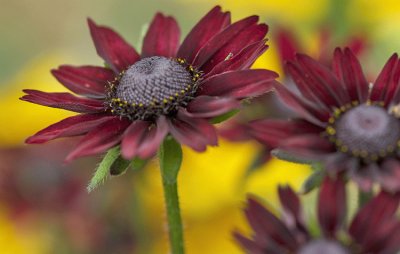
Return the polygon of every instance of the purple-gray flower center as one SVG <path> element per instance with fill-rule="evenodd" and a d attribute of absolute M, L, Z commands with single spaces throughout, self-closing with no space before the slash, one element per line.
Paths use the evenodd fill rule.
<path fill-rule="evenodd" d="M 348 152 L 353 154 L 353 155 L 376 160 L 380 157 L 384 157 L 394 152 L 397 148 L 400 137 L 400 121 L 394 116 L 388 113 L 386 109 L 377 105 L 368 105 L 364 104 L 355 107 L 343 113 L 335 122 L 331 129 L 327 129 L 329 131 L 335 136 L 335 143 L 342 152 Z"/>
<path fill-rule="evenodd" d="M 122 116 L 126 116 L 132 120 L 138 119 L 147 120 L 161 114 L 169 114 L 174 111 L 180 106 L 185 105 L 191 100 L 197 88 L 200 73 L 182 59 L 174 59 L 157 56 L 142 59 L 131 66 L 121 74 L 117 84 L 111 84 L 108 103 L 112 113 Z"/>
<path fill-rule="evenodd" d="M 334 241 L 326 240 L 320 239 L 322 240 L 316 240 L 309 243 L 304 246 L 299 250 L 297 254 L 349 254 L 351 253 L 338 243 Z"/>

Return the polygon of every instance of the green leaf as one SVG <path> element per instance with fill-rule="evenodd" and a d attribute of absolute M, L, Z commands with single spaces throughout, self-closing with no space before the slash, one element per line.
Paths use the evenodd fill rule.
<path fill-rule="evenodd" d="M 226 113 L 211 119 L 210 122 L 213 124 L 217 124 L 225 121 L 237 114 L 240 110 L 239 109 L 235 109 L 235 110 L 230 111 Z"/>
<path fill-rule="evenodd" d="M 172 137 L 167 137 L 164 141 L 160 147 L 159 154 L 161 172 L 164 178 L 169 184 L 173 184 L 177 182 L 177 177 L 182 161 L 182 150 L 180 144 L 175 141 Z"/>
<path fill-rule="evenodd" d="M 323 180 L 325 176 L 325 171 L 323 170 L 316 170 L 309 176 L 303 184 L 301 191 L 302 194 L 306 194 L 317 188 L 321 185 Z M 312 166 L 313 168 L 313 165 Z"/>
<path fill-rule="evenodd" d="M 293 155 L 289 153 L 278 149 L 275 149 L 271 151 L 271 154 L 275 157 L 281 160 L 287 161 L 300 164 L 307 164 L 309 165 L 314 163 L 316 161 L 314 161 L 296 156 Z"/>
<path fill-rule="evenodd" d="M 109 174 L 110 170 L 110 168 L 117 159 L 119 157 L 120 153 L 119 147 L 114 147 L 107 152 L 103 159 L 100 163 L 97 169 L 88 186 L 87 187 L 88 192 L 92 191 L 102 183 L 103 183 Z"/>

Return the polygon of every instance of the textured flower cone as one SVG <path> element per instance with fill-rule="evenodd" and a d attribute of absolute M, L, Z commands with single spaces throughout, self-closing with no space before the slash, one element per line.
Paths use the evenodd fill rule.
<path fill-rule="evenodd" d="M 250 254 L 277 253 L 324 254 L 350 254 L 385 253 L 396 254 L 400 249 L 400 223 L 395 214 L 399 205 L 399 196 L 390 194 L 386 192 L 381 192 L 357 212 L 347 227 L 346 222 L 346 198 L 345 183 L 340 179 L 335 179 L 326 178 L 321 187 L 318 202 L 318 221 L 322 235 L 318 237 L 312 235 L 310 229 L 305 225 L 300 199 L 290 187 L 279 187 L 279 196 L 283 209 L 282 220 L 262 206 L 257 200 L 252 197 L 248 199 L 248 206 L 245 211 L 248 221 L 254 232 L 249 239 L 236 231 L 234 235 L 239 244 Z M 342 241 L 345 235 L 347 240 Z"/>
<path fill-rule="evenodd" d="M 391 191 L 400 191 L 400 162 L 399 157 L 400 125 L 398 104 L 400 103 L 400 66 L 397 54 L 393 55 L 388 61 L 374 83 L 370 84 L 365 78 L 360 64 L 350 49 L 336 49 L 334 55 L 331 69 L 305 55 L 297 54 L 294 60 L 287 63 L 286 67 L 301 95 L 292 92 L 282 85 L 274 85 L 282 101 L 297 113 L 299 117 L 288 121 L 267 119 L 255 121 L 249 124 L 253 137 L 270 147 L 277 148 L 292 155 L 323 162 L 328 174 L 334 175 L 345 171 L 365 191 L 369 191 L 374 183 L 378 183 L 385 189 Z"/>
<path fill-rule="evenodd" d="M 90 66 L 74 66 L 64 65 L 51 72 L 60 82 L 78 96 L 68 93 L 49 93 L 33 90 L 24 90 L 26 95 L 20 99 L 45 106 L 66 109 L 80 114 L 65 119 L 42 130 L 25 141 L 31 144 L 43 143 L 61 137 L 84 136 L 76 147 L 68 156 L 66 162 L 79 157 L 102 153 L 114 146 L 120 145 L 122 156 L 128 160 L 135 157 L 148 158 L 154 155 L 166 135 L 170 134 L 180 143 L 188 146 L 197 151 L 204 151 L 208 145 L 217 145 L 217 133 L 209 120 L 240 107 L 240 100 L 257 96 L 269 91 L 277 74 L 267 70 L 249 70 L 250 66 L 267 48 L 265 36 L 268 30 L 266 24 L 258 24 L 258 17 L 253 16 L 231 23 L 229 12 L 224 12 L 217 6 L 202 18 L 180 44 L 180 29 L 174 18 L 159 13 L 155 16 L 143 41 L 141 55 L 120 36 L 110 28 L 97 25 L 89 19 L 88 24 L 98 55 L 103 58 L 109 68 Z"/>

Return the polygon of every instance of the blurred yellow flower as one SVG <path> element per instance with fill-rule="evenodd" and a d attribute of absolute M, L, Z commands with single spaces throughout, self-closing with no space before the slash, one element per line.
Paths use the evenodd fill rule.
<path fill-rule="evenodd" d="M 35 133 L 41 129 L 68 116 L 74 114 L 69 112 L 58 109 L 54 109 L 33 104 L 21 101 L 17 98 L 23 96 L 22 89 L 28 88 L 42 90 L 52 92 L 61 92 L 67 90 L 55 80 L 50 74 L 50 70 L 69 58 L 56 53 L 41 56 L 31 61 L 18 72 L 18 75 L 2 87 L 0 95 L 0 109 L 2 113 L 0 120 L 0 147 L 17 145 L 21 145 L 27 137 Z"/>
<path fill-rule="evenodd" d="M 5 208 L 0 205 L 0 253 L 5 254 L 41 254 L 48 253 L 49 248 L 47 239 L 48 240 L 41 230 L 34 227 L 27 227 L 21 228 L 17 227 L 15 222 L 9 217 Z"/>

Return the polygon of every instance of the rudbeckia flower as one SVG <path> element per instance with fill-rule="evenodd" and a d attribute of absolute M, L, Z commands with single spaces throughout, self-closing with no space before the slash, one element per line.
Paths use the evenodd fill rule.
<path fill-rule="evenodd" d="M 218 5 L 204 16 L 180 44 L 180 29 L 174 18 L 165 16 L 160 13 L 156 14 L 144 38 L 141 55 L 112 29 L 98 25 L 90 19 L 88 21 L 90 32 L 99 56 L 105 60 L 107 67 L 83 66 L 79 67 L 64 65 L 52 71 L 57 80 L 74 93 L 50 93 L 34 90 L 23 90 L 27 94 L 20 99 L 30 102 L 81 113 L 65 119 L 42 130 L 26 140 L 28 144 L 43 143 L 56 138 L 84 135 L 75 149 L 66 157 L 67 162 L 79 157 L 101 153 L 120 144 L 122 157 L 129 159 L 136 157 L 148 158 L 154 155 L 166 135 L 170 134 L 180 143 L 188 146 L 197 151 L 204 151 L 208 145 L 217 145 L 217 133 L 210 120 L 240 107 L 240 100 L 260 95 L 270 90 L 272 81 L 278 76 L 274 72 L 260 69 L 250 70 L 250 65 L 267 49 L 265 36 L 268 30 L 267 24 L 258 24 L 258 17 L 251 16 L 231 24 L 229 12 L 223 12 Z"/>
<path fill-rule="evenodd" d="M 383 191 L 373 198 L 356 213 L 348 226 L 346 222 L 346 193 L 344 181 L 339 178 L 333 180 L 328 177 L 324 181 L 319 194 L 318 207 L 318 223 L 322 233 L 319 237 L 313 234 L 311 228 L 305 224 L 300 199 L 290 187 L 279 187 L 279 198 L 284 210 L 281 220 L 277 217 L 252 196 L 248 200 L 248 206 L 245 210 L 246 216 L 254 232 L 250 239 L 238 232 L 235 232 L 235 237 L 242 247 L 250 254 L 279 253 L 318 254 L 316 253 L 335 254 L 397 253 L 400 249 L 399 233 L 400 223 L 395 214 L 399 203 L 398 195 L 392 195 Z"/>
<path fill-rule="evenodd" d="M 359 184 L 360 188 L 366 191 L 370 190 L 374 182 L 378 183 L 385 189 L 391 191 L 400 191 L 400 162 L 399 158 L 400 132 L 399 107 L 400 99 L 400 66 L 397 54 L 393 55 L 388 61 L 374 83 L 369 83 L 365 77 L 359 62 L 349 48 L 342 50 L 338 48 L 335 52 L 331 69 L 305 55 L 297 54 L 295 60 L 288 62 L 286 67 L 300 93 L 293 92 L 282 85 L 274 85 L 281 99 L 287 106 L 295 111 L 299 116 L 288 121 L 267 119 L 254 121 L 249 125 L 252 130 L 252 135 L 260 141 L 289 155 L 322 162 L 328 174 L 334 175 L 343 172 Z"/>

